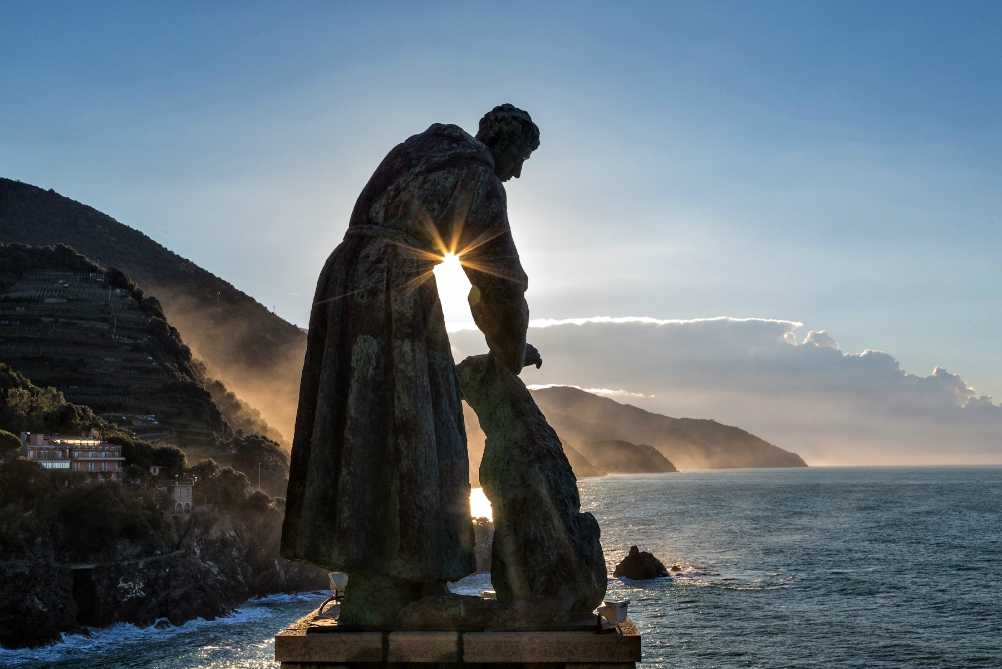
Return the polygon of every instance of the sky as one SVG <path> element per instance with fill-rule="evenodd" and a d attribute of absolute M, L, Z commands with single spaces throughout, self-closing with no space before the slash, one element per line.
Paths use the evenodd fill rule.
<path fill-rule="evenodd" d="M 1002 5 L 997 3 L 841 2 L 562 3 L 120 3 L 0 3 L 0 175 L 51 189 L 109 214 L 236 285 L 294 323 L 306 326 L 318 270 L 343 235 L 354 200 L 387 150 L 435 122 L 455 123 L 473 132 L 482 113 L 505 101 L 528 110 L 541 130 L 541 146 L 507 188 L 512 230 L 531 284 L 527 295 L 533 319 L 632 318 L 702 322 L 706 319 L 798 323 L 796 350 L 810 332 L 825 331 L 845 356 L 880 350 L 914 378 L 930 378 L 938 366 L 983 395 L 1002 396 L 1002 273 L 1002 115 Z M 471 321 L 459 284 L 442 283 L 447 318 L 455 327 Z M 560 382 L 577 384 L 593 360 L 578 359 Z M 651 395 L 639 376 L 619 379 L 623 390 Z M 595 334 L 604 346 L 633 326 Z M 682 401 L 663 408 L 677 412 L 690 406 Z"/>

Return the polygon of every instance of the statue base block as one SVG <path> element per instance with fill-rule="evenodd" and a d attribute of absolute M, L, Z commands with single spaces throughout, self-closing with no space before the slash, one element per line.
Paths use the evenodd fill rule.
<path fill-rule="evenodd" d="M 450 665 L 473 664 L 489 669 L 503 666 L 507 669 L 514 669 L 533 665 L 533 669 L 633 669 L 641 659 L 641 636 L 628 618 L 614 628 L 601 632 L 595 628 L 576 630 L 464 631 L 341 631 L 314 611 L 277 635 L 275 641 L 275 659 L 285 669 L 376 669 L 377 665 L 397 664 L 424 665 L 410 669 L 448 669 Z"/>

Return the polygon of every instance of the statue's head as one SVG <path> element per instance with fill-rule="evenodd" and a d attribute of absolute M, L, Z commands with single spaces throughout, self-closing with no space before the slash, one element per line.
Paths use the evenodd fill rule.
<path fill-rule="evenodd" d="M 522 164 L 539 145 L 539 129 L 532 121 L 528 113 L 509 104 L 504 104 L 494 108 L 481 119 L 476 137 L 490 149 L 495 161 L 495 173 L 502 182 L 520 176 Z"/>

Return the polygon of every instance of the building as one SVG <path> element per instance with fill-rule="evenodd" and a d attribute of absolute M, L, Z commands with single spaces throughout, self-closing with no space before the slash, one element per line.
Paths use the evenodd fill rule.
<path fill-rule="evenodd" d="M 190 513 L 194 505 L 193 490 L 194 484 L 193 480 L 180 479 L 173 482 L 173 490 L 174 512 L 178 514 L 186 514 Z"/>
<path fill-rule="evenodd" d="M 45 469 L 61 469 L 89 474 L 100 480 L 121 480 L 124 467 L 121 446 L 109 443 L 95 437 L 79 437 L 33 433 L 22 433 L 21 438 L 23 445 L 21 454 L 40 463 Z"/>

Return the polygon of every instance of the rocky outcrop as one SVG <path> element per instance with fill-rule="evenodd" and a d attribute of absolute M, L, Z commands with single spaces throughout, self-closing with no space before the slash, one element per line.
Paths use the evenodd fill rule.
<path fill-rule="evenodd" d="M 65 563 L 47 559 L 0 562 L 0 645 L 10 648 L 40 646 L 57 641 L 63 633 L 80 633 L 84 627 L 104 627 L 125 621 L 143 627 L 165 620 L 177 626 L 195 618 L 213 619 L 228 613 L 250 597 L 276 593 L 327 588 L 327 576 L 325 571 L 277 558 L 277 538 L 266 528 L 249 528 L 233 524 L 227 514 L 210 508 L 198 510 L 177 528 L 185 538 L 180 549 L 164 555 L 93 563 Z M 121 546 L 122 555 L 132 554 L 131 546 Z"/>
<path fill-rule="evenodd" d="M 480 469 L 480 481 L 493 509 L 495 530 L 492 557 L 492 580 L 499 601 L 546 602 L 565 612 L 594 610 L 605 594 L 608 576 L 600 543 L 600 529 L 592 514 L 580 513 L 580 501 L 575 478 L 556 433 L 549 426 L 523 383 L 489 355 L 469 357 L 457 366 L 463 397 L 476 412 L 487 439 Z"/>
<path fill-rule="evenodd" d="M 66 569 L 55 569 L 44 563 L 0 562 L 0 646 L 11 648 L 35 647 L 51 643 L 59 639 L 62 632 L 74 632 L 80 629 L 76 619 L 76 605 L 73 598 L 73 576 L 71 571 Z"/>
<path fill-rule="evenodd" d="M 613 576 L 627 578 L 633 580 L 647 580 L 671 576 L 662 562 L 649 552 L 641 552 L 637 546 L 631 546 L 628 555 L 616 566 Z"/>

